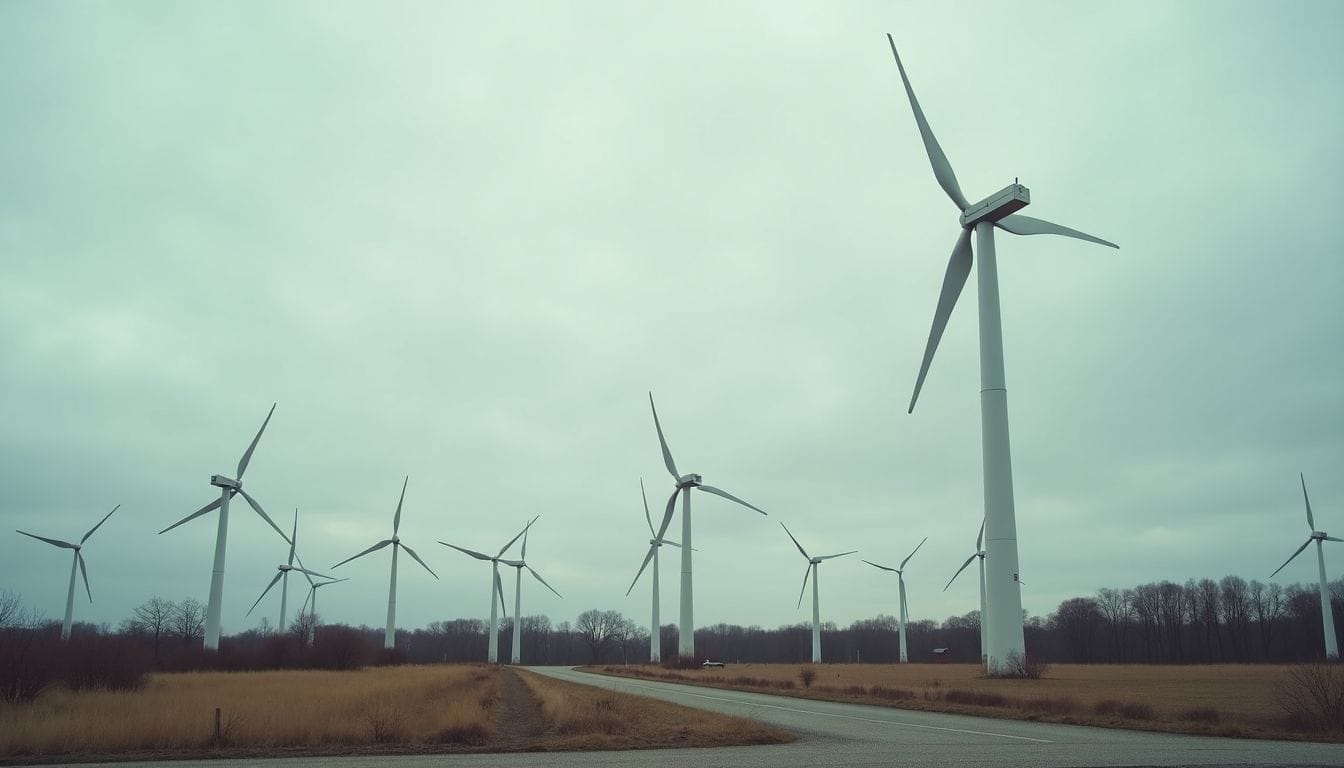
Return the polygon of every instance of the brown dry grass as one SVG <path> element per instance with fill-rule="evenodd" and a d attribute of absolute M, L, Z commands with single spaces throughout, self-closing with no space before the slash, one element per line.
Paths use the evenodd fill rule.
<path fill-rule="evenodd" d="M 498 670 L 480 666 L 407 666 L 377 668 L 351 672 L 291 671 L 237 673 L 191 673 L 154 675 L 142 690 L 129 692 L 72 692 L 58 689 L 45 692 L 32 705 L 0 705 L 0 758 L 40 758 L 58 755 L 171 754 L 263 749 L 278 752 L 344 749 L 372 744 L 433 746 L 438 751 L 490 738 L 491 710 L 498 690 Z M 223 739 L 214 740 L 214 708 L 222 708 Z"/>
<path fill-rule="evenodd" d="M 795 739 L 790 733 L 748 719 L 718 714 L 644 697 L 632 696 L 558 680 L 521 670 L 521 678 L 539 702 L 547 728 L 534 748 L 551 749 L 636 749 L 660 747 L 701 747 L 785 743 Z"/>
<path fill-rule="evenodd" d="M 1215 735 L 1344 741 L 1341 733 L 1294 731 L 1280 702 L 1280 690 L 1289 680 L 1291 665 L 1051 665 L 1043 678 L 1035 680 L 985 678 L 979 665 L 924 664 L 888 665 L 862 664 L 742 664 L 723 669 L 670 671 L 651 666 L 605 667 L 596 671 L 734 689 L 771 692 L 798 697 L 1007 718 Z M 812 666 L 818 674 L 809 689 L 796 684 L 802 666 Z"/>

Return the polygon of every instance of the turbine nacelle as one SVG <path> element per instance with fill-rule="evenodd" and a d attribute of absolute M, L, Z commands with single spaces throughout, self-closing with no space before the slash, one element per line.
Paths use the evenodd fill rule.
<path fill-rule="evenodd" d="M 697 487 L 701 486 L 703 478 L 700 474 L 691 473 L 679 477 L 677 481 L 676 487 L 680 489 L 684 488 Z"/>
<path fill-rule="evenodd" d="M 1329 538 L 1326 532 L 1322 531 L 1312 531 L 1310 538 L 1314 540 L 1326 540 Z"/>
<path fill-rule="evenodd" d="M 981 201 L 971 205 L 959 216 L 962 226 L 971 230 L 980 222 L 996 222 L 1030 204 L 1030 194 L 1027 188 L 1015 182 Z"/>
<path fill-rule="evenodd" d="M 211 475 L 210 484 L 217 487 L 230 489 L 236 492 L 242 489 L 241 482 L 237 480 L 221 475 Z"/>

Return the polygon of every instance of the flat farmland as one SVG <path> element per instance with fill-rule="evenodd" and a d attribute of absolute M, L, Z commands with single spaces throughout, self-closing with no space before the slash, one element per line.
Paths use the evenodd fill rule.
<path fill-rule="evenodd" d="M 1307 669 L 1334 675 L 1334 688 L 1344 697 L 1344 668 L 1277 665 L 1050 665 L 1040 679 L 994 679 L 984 677 L 980 665 L 926 664 L 738 664 L 719 669 L 671 670 L 649 665 L 591 668 L 604 673 L 827 700 L 994 717 L 1212 735 L 1344 741 L 1339 729 L 1310 720 L 1316 703 L 1292 676 Z M 809 687 L 803 679 L 806 669 L 815 674 Z"/>

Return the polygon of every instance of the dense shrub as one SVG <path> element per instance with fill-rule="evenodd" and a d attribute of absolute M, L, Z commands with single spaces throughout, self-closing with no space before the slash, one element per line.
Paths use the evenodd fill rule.
<path fill-rule="evenodd" d="M 1300 730 L 1315 730 L 1338 731 L 1344 730 L 1344 667 L 1339 664 L 1314 663 L 1296 666 L 1289 672 L 1288 679 L 1280 685 L 1277 694 L 1278 702 L 1288 716 L 1290 726 Z"/>

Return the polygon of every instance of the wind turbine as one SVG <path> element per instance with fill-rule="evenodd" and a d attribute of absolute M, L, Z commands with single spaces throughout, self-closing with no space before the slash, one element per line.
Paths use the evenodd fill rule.
<path fill-rule="evenodd" d="M 393 536 L 374 545 L 363 551 L 336 564 L 334 568 L 390 545 L 393 546 L 390 574 L 389 596 L 385 632 L 385 649 L 392 649 L 395 645 L 395 627 L 396 593 L 398 566 L 398 550 L 403 549 L 428 572 L 438 580 L 437 574 L 429 568 L 413 549 L 401 542 L 398 534 L 402 508 L 409 477 L 404 480 L 403 486 L 394 517 L 394 531 Z"/>
<path fill-rule="evenodd" d="M 210 484 L 220 489 L 220 497 L 158 533 L 162 534 L 213 510 L 219 509 L 217 532 L 210 590 L 206 613 L 204 647 L 208 650 L 217 650 L 219 642 L 228 522 L 229 502 L 234 495 L 241 495 L 256 512 L 284 539 L 284 534 L 256 500 L 243 489 L 241 481 L 255 449 L 275 409 L 274 403 L 260 429 L 238 463 L 235 478 L 218 475 L 211 475 Z"/>
<path fill-rule="evenodd" d="M 287 563 L 276 566 L 277 573 L 248 611 L 247 616 L 251 613 L 275 584 L 281 581 L 282 588 L 279 620 L 277 626 L 276 633 L 283 633 L 286 628 L 288 575 L 290 571 L 296 571 L 305 575 L 311 581 L 314 576 L 330 580 L 332 577 L 310 571 L 304 568 L 301 559 L 298 567 L 293 566 L 296 556 L 297 528 L 298 511 L 296 507 L 293 529 L 289 542 L 290 546 Z"/>
<path fill-rule="evenodd" d="M 952 577 L 944 588 L 944 593 L 955 580 L 969 565 L 974 560 L 979 559 L 980 633 L 982 656 L 982 664 L 984 659 L 987 632 L 986 627 L 986 603 L 985 580 L 985 553 L 982 547 L 985 524 L 983 520 L 976 542 L 976 551 L 963 564 Z"/>
<path fill-rule="evenodd" d="M 499 574 L 499 564 L 504 553 L 521 537 L 525 534 L 530 526 L 538 518 L 534 517 L 521 532 L 507 542 L 494 557 L 441 541 L 439 543 L 464 553 L 474 558 L 492 563 L 492 586 L 490 599 L 491 607 L 487 659 L 488 663 L 498 663 L 498 625 L 499 611 L 503 610 L 507 619 L 501 580 Z M 510 565 L 515 561 L 505 561 Z M 494 600 L 498 596 L 498 603 Z"/>
<path fill-rule="evenodd" d="M 1329 587 L 1326 576 L 1322 547 L 1322 541 L 1340 542 L 1344 540 L 1316 530 L 1308 496 L 1306 491 L 1304 474 L 1300 474 L 1310 535 L 1308 539 L 1277 569 L 1271 574 L 1270 579 L 1306 549 L 1311 543 L 1315 542 L 1318 559 L 1319 589 L 1323 625 L 1325 652 L 1328 659 L 1339 659 L 1339 653 L 1334 624 Z"/>
<path fill-rule="evenodd" d="M 809 577 L 811 577 L 813 588 L 812 599 L 812 662 L 818 664 L 821 660 L 821 637 L 819 613 L 818 578 L 818 566 L 821 561 L 856 553 L 857 550 L 834 554 L 814 557 L 810 556 L 782 522 L 780 523 L 803 557 L 808 560 L 808 564 L 798 602 L 799 608 L 806 589 Z"/>
<path fill-rule="evenodd" d="M 862 561 L 883 570 L 897 573 L 899 589 L 899 659 L 901 663 L 908 663 L 907 642 L 907 630 L 908 618 L 906 594 L 903 578 L 903 572 L 906 565 L 922 545 L 928 540 L 926 536 L 916 547 L 901 563 L 900 568 L 893 568 L 865 560 Z"/>
<path fill-rule="evenodd" d="M 81 538 L 79 544 L 74 544 L 61 540 L 40 536 L 16 529 L 18 533 L 53 545 L 60 548 L 73 550 L 73 554 L 64 621 L 62 626 L 61 639 L 68 640 L 71 634 L 77 569 L 83 578 L 90 602 L 92 602 L 91 591 L 89 587 L 85 562 L 81 551 L 84 544 L 93 534 L 119 508 L 119 504 L 103 518 Z"/>
<path fill-rule="evenodd" d="M 521 595 L 521 573 L 524 568 L 535 578 L 559 597 L 563 597 L 543 579 L 531 566 L 526 563 L 526 554 L 529 526 L 540 518 L 537 516 L 524 528 L 521 556 L 519 560 L 503 560 L 499 561 L 516 568 L 515 579 L 515 607 L 514 630 L 512 634 L 511 664 L 519 664 L 521 659 L 521 636 L 522 632 L 520 599 Z"/>
<path fill-rule="evenodd" d="M 720 489 L 703 484 L 701 475 L 692 473 L 684 475 L 679 474 L 663 434 L 651 391 L 649 398 L 666 468 L 676 481 L 676 487 L 667 504 L 664 517 L 655 536 L 655 540 L 662 540 L 674 512 L 677 496 L 683 492 L 681 558 L 681 584 L 678 653 L 684 657 L 694 657 L 694 646 L 691 503 L 691 489 L 696 488 L 724 498 L 763 514 L 767 513 L 751 504 Z"/>
<path fill-rule="evenodd" d="M 349 578 L 333 579 L 326 581 L 318 582 L 314 582 L 308 572 L 303 573 L 307 577 L 310 584 L 310 589 L 303 605 L 300 610 L 300 616 L 307 610 L 312 618 L 317 616 L 315 607 L 316 603 L 316 596 L 318 588 L 349 580 Z M 315 634 L 315 620 L 308 628 L 308 642 L 312 644 Z"/>
<path fill-rule="evenodd" d="M 974 204 L 963 195 L 949 161 L 937 141 L 917 101 L 890 34 L 889 42 L 936 180 L 959 209 L 961 231 L 952 251 L 909 409 L 913 410 L 938 344 L 972 266 L 971 233 L 975 232 L 979 254 L 978 285 L 981 380 L 982 452 L 985 514 L 987 526 L 987 576 L 988 641 L 985 650 L 988 673 L 1007 674 L 1010 657 L 1025 655 L 1020 591 L 1018 587 L 1018 560 L 1000 307 L 994 239 L 994 227 L 1019 235 L 1056 234 L 1117 248 L 1115 244 L 1067 227 L 1014 213 L 1030 203 L 1029 190 L 1016 182 Z"/>
<path fill-rule="evenodd" d="M 650 663 L 659 663 L 661 659 L 661 650 L 659 600 L 660 598 L 658 552 L 663 544 L 680 547 L 678 543 L 668 539 L 660 538 L 660 533 L 653 528 L 642 477 L 640 483 L 646 518 L 652 537 L 649 542 L 650 548 L 639 570 L 627 591 L 628 596 L 649 563 L 653 561 L 652 582 L 652 600 L 650 650 Z"/>

